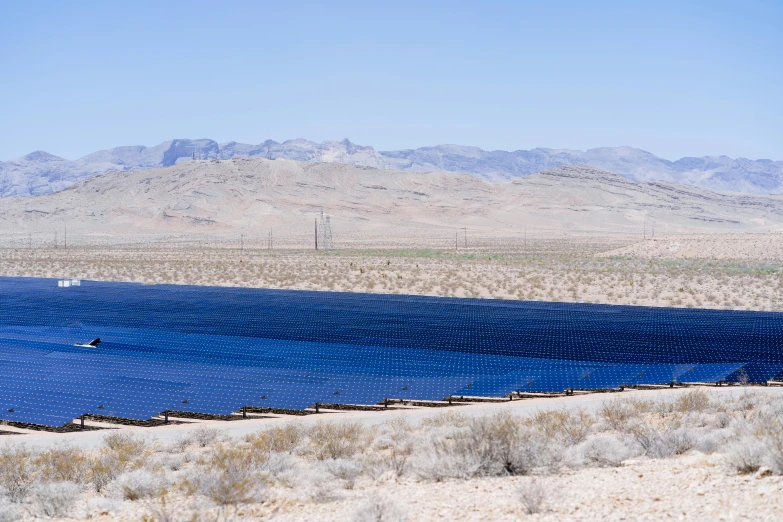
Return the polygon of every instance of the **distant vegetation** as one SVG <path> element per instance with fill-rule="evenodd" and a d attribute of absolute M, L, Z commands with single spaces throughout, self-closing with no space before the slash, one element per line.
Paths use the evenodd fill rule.
<path fill-rule="evenodd" d="M 628 256 L 596 256 L 592 251 L 600 251 L 599 244 L 578 245 L 531 242 L 527 252 L 516 250 L 454 250 L 429 248 L 395 249 L 347 249 L 316 252 L 298 249 L 222 248 L 185 246 L 166 247 L 81 247 L 67 249 L 0 249 L 0 274 L 154 283 L 260 287 L 524 300 L 571 301 L 614 304 L 783 311 L 783 281 L 780 277 L 782 263 L 768 260 L 650 259 Z"/>

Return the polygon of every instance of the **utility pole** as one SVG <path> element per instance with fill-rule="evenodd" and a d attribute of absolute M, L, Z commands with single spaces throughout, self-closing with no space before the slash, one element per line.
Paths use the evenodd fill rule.
<path fill-rule="evenodd" d="M 64 249 L 67 250 L 67 223 L 64 223 Z"/>
<path fill-rule="evenodd" d="M 315 242 L 315 251 L 319 250 L 318 249 L 318 221 L 316 217 L 314 220 L 315 228 L 315 232 L 314 236 Z"/>
<path fill-rule="evenodd" d="M 458 232 L 459 231 L 455 232 L 455 250 L 458 250 Z"/>
<path fill-rule="evenodd" d="M 241 234 L 240 237 L 240 251 L 243 252 L 243 234 Z"/>
<path fill-rule="evenodd" d="M 57 232 L 55 229 L 54 244 L 54 248 L 57 249 Z"/>
<path fill-rule="evenodd" d="M 29 233 L 28 236 L 28 247 L 31 251 L 32 248 L 31 233 Z"/>

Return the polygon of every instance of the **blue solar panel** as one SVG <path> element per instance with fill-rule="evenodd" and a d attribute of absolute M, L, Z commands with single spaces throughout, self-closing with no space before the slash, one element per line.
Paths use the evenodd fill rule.
<path fill-rule="evenodd" d="M 450 396 L 502 396 L 514 392 L 560 392 L 566 389 L 597 389 L 640 384 L 666 384 L 672 382 L 765 381 L 783 372 L 783 314 L 773 313 L 444 298 L 407 296 L 92 282 L 69 288 L 58 287 L 54 279 L 0 278 L 0 420 L 59 425 L 85 413 L 145 420 L 165 410 L 226 415 L 244 406 L 302 409 L 316 403 L 358 404 L 377 403 L 387 398 L 437 400 Z M 103 340 L 97 349 L 73 346 L 99 336 Z"/>

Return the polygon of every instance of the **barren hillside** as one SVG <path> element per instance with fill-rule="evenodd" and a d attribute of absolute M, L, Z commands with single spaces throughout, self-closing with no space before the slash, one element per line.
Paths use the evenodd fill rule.
<path fill-rule="evenodd" d="M 113 172 L 91 178 L 60 192 L 43 196 L 6 198 L 0 208 L 0 230 L 6 239 L 67 229 L 70 234 L 130 236 L 164 232 L 207 237 L 256 233 L 260 237 L 272 227 L 279 236 L 310 241 L 314 220 L 322 210 L 331 216 L 334 237 L 369 236 L 388 238 L 431 236 L 452 238 L 465 226 L 473 233 L 486 237 L 520 237 L 524 234 L 564 234 L 633 235 L 696 232 L 781 230 L 783 226 L 783 196 L 722 194 L 688 186 L 665 183 L 641 183 L 586 166 L 563 166 L 510 182 L 490 183 L 468 175 L 449 173 L 410 173 L 330 163 L 303 163 L 286 160 L 238 159 L 223 161 L 198 161 L 140 172 Z"/>

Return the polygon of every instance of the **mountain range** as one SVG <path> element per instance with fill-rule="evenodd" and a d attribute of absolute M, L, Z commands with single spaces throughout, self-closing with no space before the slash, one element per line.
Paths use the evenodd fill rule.
<path fill-rule="evenodd" d="M 641 149 L 629 147 L 607 147 L 590 149 L 586 151 L 541 148 L 512 151 L 487 151 L 477 147 L 446 145 L 394 151 L 377 151 L 373 147 L 354 144 L 348 140 L 316 142 L 300 139 L 288 140 L 281 143 L 271 140 L 255 145 L 233 142 L 221 143 L 208 139 L 174 139 L 152 147 L 140 146 L 124 146 L 96 152 L 75 160 L 69 160 L 41 151 L 33 152 L 17 159 L 0 163 L 0 196 L 24 196 L 46 194 L 64 189 L 83 179 L 111 171 L 136 171 L 169 166 L 194 160 L 224 160 L 242 157 L 335 163 L 411 172 L 452 172 L 469 174 L 486 181 L 504 181 L 526 176 L 559 166 L 581 164 L 616 173 L 630 180 L 646 182 L 661 181 L 690 185 L 717 191 L 765 194 L 783 193 L 783 161 L 738 159 L 725 156 L 685 157 L 675 161 L 666 160 Z"/>
<path fill-rule="evenodd" d="M 52 242 L 56 230 L 80 241 L 132 241 L 175 234 L 184 237 L 239 238 L 240 233 L 257 241 L 273 228 L 276 243 L 300 247 L 311 244 L 315 221 L 325 213 L 330 218 L 335 236 L 375 245 L 453 245 L 455 234 L 468 229 L 474 238 L 522 237 L 526 233 L 563 238 L 563 234 L 639 236 L 654 231 L 661 235 L 697 232 L 783 230 L 783 195 L 730 194 L 670 183 L 633 181 L 613 173 L 583 165 L 561 166 L 510 181 L 489 182 L 467 174 L 443 172 L 403 172 L 329 162 L 303 162 L 257 158 L 237 158 L 223 161 L 193 161 L 142 171 L 105 173 L 87 178 L 62 191 L 46 195 L 7 198 L 0 207 L 0 237 L 6 246 L 26 246 L 30 240 Z"/>

